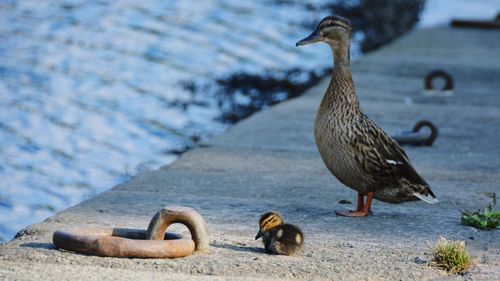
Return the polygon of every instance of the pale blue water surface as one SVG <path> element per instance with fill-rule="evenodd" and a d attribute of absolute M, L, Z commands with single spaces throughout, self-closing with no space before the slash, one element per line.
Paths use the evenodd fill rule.
<path fill-rule="evenodd" d="M 220 112 L 211 92 L 194 95 L 182 87 L 182 82 L 193 81 L 199 84 L 210 84 L 216 79 L 241 71 L 252 73 L 301 67 L 305 70 L 328 65 L 331 61 L 325 59 L 325 49 L 295 47 L 293 43 L 311 31 L 303 26 L 304 19 L 317 19 L 324 15 L 294 4 L 281 4 L 271 1 L 233 1 L 227 0 L 195 1 L 124 0 L 116 1 L 65 1 L 0 1 L 0 238 L 10 239 L 16 231 L 107 189 L 145 170 L 154 169 L 177 159 L 176 151 L 192 145 L 191 136 L 206 137 L 224 131 L 228 126 L 215 120 Z"/>

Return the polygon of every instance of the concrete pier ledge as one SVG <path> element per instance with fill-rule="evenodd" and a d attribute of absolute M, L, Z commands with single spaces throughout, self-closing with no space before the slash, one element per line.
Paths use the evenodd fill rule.
<path fill-rule="evenodd" d="M 500 236 L 497 231 L 480 231 L 460 224 L 460 210 L 477 210 L 490 202 L 489 193 L 500 191 L 500 61 L 500 32 L 492 30 L 442 28 L 415 31 L 378 51 L 371 53 L 353 64 L 353 73 L 358 95 L 366 113 L 391 134 L 410 129 L 415 122 L 423 118 L 430 120 L 439 127 L 440 134 L 433 147 L 404 147 L 418 171 L 429 183 L 441 202 L 434 205 L 417 202 L 396 205 L 374 202 L 374 214 L 368 218 L 352 219 L 336 216 L 333 209 L 354 207 L 339 204 L 340 199 L 355 202 L 356 194 L 337 181 L 324 166 L 314 144 L 312 126 L 316 111 L 329 78 L 300 97 L 280 104 L 256 114 L 236 125 L 227 132 L 186 153 L 170 166 L 142 174 L 127 182 L 20 232 L 17 238 L 0 246 L 0 280 L 194 280 L 253 279 L 400 280 L 498 280 L 500 273 Z M 211 252 L 180 259 L 125 259 L 88 256 L 54 249 L 50 239 L 55 230 L 72 227 L 121 227 L 146 229 L 150 218 L 164 205 L 185 205 L 196 209 L 205 219 L 209 227 Z M 254 241 L 259 215 L 269 210 L 280 211 L 286 220 L 302 227 L 305 237 L 305 247 L 301 256 L 290 257 L 266 255 L 260 241 Z M 477 265 L 467 275 L 448 277 L 446 273 L 427 265 L 431 258 L 428 244 L 441 237 L 464 240 Z M 453 97 L 426 97 L 422 95 L 423 77 L 433 69 L 444 69 L 456 79 Z M 179 226 L 171 230 L 189 234 L 186 228 Z M 325 52 L 325 60 L 331 55 Z"/>

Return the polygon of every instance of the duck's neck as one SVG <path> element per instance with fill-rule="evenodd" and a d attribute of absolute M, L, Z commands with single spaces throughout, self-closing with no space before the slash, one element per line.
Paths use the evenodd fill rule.
<path fill-rule="evenodd" d="M 325 105 L 323 106 L 345 108 L 351 110 L 359 110 L 359 103 L 355 93 L 351 72 L 349 65 L 350 64 L 349 45 L 349 40 L 345 41 L 340 41 L 331 45 L 334 59 L 334 67 L 329 87 L 323 99 Z"/>
<path fill-rule="evenodd" d="M 332 43 L 330 47 L 331 47 L 333 53 L 334 61 L 334 69 L 341 68 L 341 69 L 346 68 L 349 70 L 350 58 L 350 42 L 348 41 L 339 41 Z"/>

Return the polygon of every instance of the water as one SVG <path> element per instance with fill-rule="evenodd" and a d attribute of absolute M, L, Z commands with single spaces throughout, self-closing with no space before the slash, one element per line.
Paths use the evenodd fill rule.
<path fill-rule="evenodd" d="M 295 48 L 294 43 L 312 30 L 304 26 L 305 19 L 316 19 L 326 15 L 306 9 L 301 5 L 264 1 L 241 1 L 219 0 L 197 2 L 148 0 L 134 1 L 23 1 L 0 1 L 0 236 L 9 240 L 16 231 L 120 183 L 141 171 L 153 169 L 176 160 L 179 151 L 193 145 L 193 139 L 202 138 L 224 131 L 228 125 L 215 120 L 220 113 L 211 92 L 193 95 L 181 85 L 188 80 L 204 85 L 235 72 L 257 73 L 300 67 L 307 71 L 330 64 L 325 59 L 325 48 Z"/>
<path fill-rule="evenodd" d="M 461 0 L 441 1 L 443 0 L 426 0 L 425 8 L 418 26 L 422 27 L 443 26 L 448 24 L 452 18 L 458 18 L 472 20 L 482 20 L 493 19 L 500 11 L 500 0 L 483 0 L 479 1 Z"/>
<path fill-rule="evenodd" d="M 80 1 L 0 0 L 0 241 L 10 239 L 16 231 L 120 183 L 142 171 L 154 169 L 175 160 L 180 152 L 194 145 L 196 140 L 224 131 L 228 125 L 217 120 L 221 113 L 212 87 L 194 93 L 186 88 L 185 84 L 213 85 L 215 80 L 240 72 L 255 74 L 270 72 L 280 73 L 288 69 L 301 68 L 305 73 L 330 66 L 329 51 L 326 46 L 295 48 L 294 43 L 309 33 L 311 20 L 317 20 L 330 13 L 326 10 L 308 9 L 297 1 L 238 1 L 224 0 L 188 1 L 132 0 L 110 1 L 96 0 Z M 424 27 L 442 21 L 441 9 L 424 13 Z M 353 57 L 360 53 L 357 42 L 363 35 L 354 34 Z M 313 6 L 320 6 L 329 0 L 308 1 Z"/>

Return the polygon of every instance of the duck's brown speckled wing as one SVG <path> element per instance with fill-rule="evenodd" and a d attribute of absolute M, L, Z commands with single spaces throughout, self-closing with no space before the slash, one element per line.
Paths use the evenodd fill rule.
<path fill-rule="evenodd" d="M 406 189 L 410 192 L 415 192 L 417 197 L 426 201 L 418 196 L 420 194 L 425 197 L 430 195 L 433 199 L 435 197 L 426 181 L 416 172 L 406 154 L 395 141 L 391 138 L 371 120 L 364 116 L 355 126 L 359 132 L 353 140 L 353 144 L 357 153 L 356 157 L 357 161 L 366 173 L 372 176 L 374 186 L 379 186 L 379 188 L 389 188 L 387 187 Z"/>

